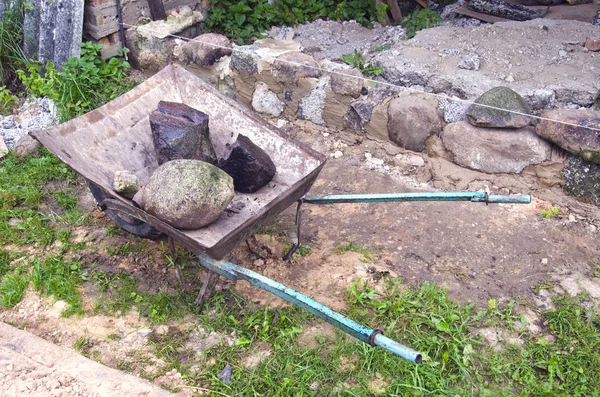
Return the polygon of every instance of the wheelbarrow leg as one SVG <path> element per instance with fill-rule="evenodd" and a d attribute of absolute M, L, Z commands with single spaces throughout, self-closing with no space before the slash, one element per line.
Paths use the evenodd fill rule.
<path fill-rule="evenodd" d="M 171 259 L 172 260 L 175 271 L 176 277 L 178 281 L 181 290 L 185 292 L 185 290 L 180 270 L 175 261 L 175 247 L 173 238 L 169 236 L 168 238 L 168 242 L 170 251 Z"/>
<path fill-rule="evenodd" d="M 204 279 L 202 287 L 195 301 L 194 300 L 194 305 L 198 305 L 198 313 L 201 313 L 205 302 L 211 295 L 217 283 L 216 277 L 219 276 L 215 272 L 208 270 L 208 274 Z M 215 278 L 215 282 L 211 284 L 212 279 Z"/>
<path fill-rule="evenodd" d="M 248 238 L 245 242 L 249 251 L 260 259 L 266 260 L 267 256 L 260 253 L 260 245 L 256 238 L 256 237 L 253 233 L 250 238 L 252 241 L 254 245 L 254 247 L 252 247 Z"/>
<path fill-rule="evenodd" d="M 298 200 L 296 215 L 297 237 L 297 242 L 292 244 L 292 246 L 288 252 L 284 256 L 282 260 L 287 261 L 291 260 L 292 256 L 301 245 L 301 207 L 303 203 L 302 199 Z"/>

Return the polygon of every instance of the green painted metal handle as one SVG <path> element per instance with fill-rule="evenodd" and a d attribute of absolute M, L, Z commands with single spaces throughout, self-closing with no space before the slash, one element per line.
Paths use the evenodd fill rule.
<path fill-rule="evenodd" d="M 312 299 L 284 285 L 250 270 L 227 261 L 223 260 L 218 261 L 204 254 L 199 254 L 200 265 L 232 281 L 245 280 L 251 284 L 298 306 L 362 341 L 366 343 L 384 348 L 411 362 L 418 364 L 422 362 L 422 355 L 416 351 L 386 337 L 379 331 L 375 331 L 356 322 Z"/>
<path fill-rule="evenodd" d="M 310 195 L 303 198 L 303 203 L 316 204 L 362 203 L 397 202 L 424 201 L 464 201 L 494 203 L 529 204 L 531 201 L 531 195 L 489 195 L 484 192 L 436 192 L 432 193 L 426 192 L 416 192 L 414 193 L 395 193 L 373 194 L 324 195 Z"/>

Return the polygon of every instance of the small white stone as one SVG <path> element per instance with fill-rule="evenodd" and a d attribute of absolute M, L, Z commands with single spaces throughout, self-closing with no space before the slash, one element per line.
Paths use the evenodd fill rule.
<path fill-rule="evenodd" d="M 505 81 L 509 82 L 513 82 L 515 81 L 513 76 L 514 75 L 510 74 L 505 78 Z"/>
<path fill-rule="evenodd" d="M 548 262 L 548 258 L 542 258 L 541 263 L 543 264 L 547 264 Z"/>
<path fill-rule="evenodd" d="M 334 152 L 333 157 L 336 159 L 338 159 L 342 157 L 343 156 L 343 152 L 342 152 L 338 150 L 339 151 Z"/>
<path fill-rule="evenodd" d="M 569 223 L 570 222 L 575 222 L 577 221 L 575 216 L 571 214 L 571 215 L 568 216 Z"/>
<path fill-rule="evenodd" d="M 326 132 L 323 132 L 322 135 L 324 137 L 329 137 L 330 134 Z"/>
<path fill-rule="evenodd" d="M 368 152 L 367 151 L 364 155 L 367 160 L 371 159 L 372 157 L 371 153 Z"/>
<path fill-rule="evenodd" d="M 260 267 L 264 266 L 265 263 L 264 260 L 260 259 L 257 260 L 253 262 L 255 263 L 253 263 L 255 267 Z"/>

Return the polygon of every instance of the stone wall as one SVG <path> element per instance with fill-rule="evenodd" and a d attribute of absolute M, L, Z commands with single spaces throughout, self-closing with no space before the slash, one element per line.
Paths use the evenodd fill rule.
<path fill-rule="evenodd" d="M 116 0 L 85 0 L 85 9 L 84 32 L 86 39 L 97 42 L 106 46 L 102 51 L 103 58 L 114 56 L 122 49 L 122 44 L 120 39 Z M 121 8 L 122 18 L 126 29 L 137 24 L 142 21 L 150 21 L 151 15 L 147 0 L 121 0 Z M 166 12 L 176 14 L 183 12 L 184 13 L 202 9 L 204 6 L 202 0 L 165 0 L 163 2 Z"/>

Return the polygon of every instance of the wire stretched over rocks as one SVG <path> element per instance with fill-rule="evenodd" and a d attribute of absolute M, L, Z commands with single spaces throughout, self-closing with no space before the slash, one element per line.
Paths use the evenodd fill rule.
<path fill-rule="evenodd" d="M 325 73 L 335 74 L 349 78 L 358 79 L 368 82 L 398 89 L 403 92 L 416 93 L 433 96 L 440 99 L 468 104 L 490 109 L 506 112 L 517 115 L 525 116 L 542 121 L 547 121 L 559 124 L 600 132 L 600 128 L 592 127 L 549 118 L 484 104 L 476 103 L 472 101 L 451 97 L 445 94 L 439 94 L 417 90 L 383 81 L 376 80 L 365 77 L 360 77 L 334 70 L 328 70 L 321 67 L 292 61 L 283 59 L 278 59 L 279 62 L 311 69 L 318 70 Z M 186 41 L 195 42 L 211 47 L 229 50 L 236 52 L 248 54 L 255 54 L 238 47 L 229 47 L 201 41 L 194 38 L 192 39 L 173 34 L 166 34 L 168 36 Z M 122 26 L 135 28 L 150 33 L 155 33 L 157 32 L 144 26 L 138 26 L 122 23 Z"/>

